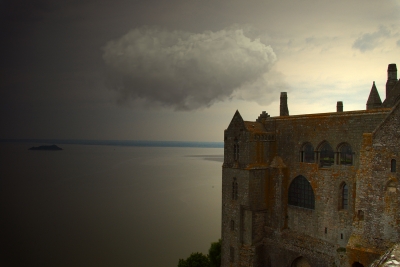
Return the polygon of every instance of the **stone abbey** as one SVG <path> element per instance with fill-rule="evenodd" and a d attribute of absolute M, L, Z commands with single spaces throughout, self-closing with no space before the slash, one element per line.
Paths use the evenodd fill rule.
<path fill-rule="evenodd" d="M 224 159 L 222 177 L 222 267 L 249 266 L 253 267 L 332 266 L 355 267 L 377 265 L 376 261 L 400 241 L 400 168 L 396 166 L 400 158 L 400 83 L 397 77 L 396 64 L 389 64 L 387 72 L 386 99 L 382 102 L 374 82 L 366 103 L 366 110 L 343 112 L 343 102 L 337 102 L 337 112 L 290 116 L 285 91 L 280 96 L 280 116 L 270 117 L 265 111 L 254 121 L 244 121 L 237 110 L 228 127 L 224 132 Z"/>

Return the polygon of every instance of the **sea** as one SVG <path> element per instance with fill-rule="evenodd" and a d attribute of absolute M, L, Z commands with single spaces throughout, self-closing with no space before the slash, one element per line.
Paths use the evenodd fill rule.
<path fill-rule="evenodd" d="M 193 252 L 207 253 L 211 243 L 219 240 L 221 229 L 221 183 L 223 155 L 223 142 L 115 141 L 80 140 L 0 140 L 0 266 L 99 267 L 103 266 L 112 267 L 138 266 L 149 267 L 176 267 L 180 259 L 185 259 Z M 32 151 L 31 146 L 55 144 L 64 149 L 60 151 Z"/>

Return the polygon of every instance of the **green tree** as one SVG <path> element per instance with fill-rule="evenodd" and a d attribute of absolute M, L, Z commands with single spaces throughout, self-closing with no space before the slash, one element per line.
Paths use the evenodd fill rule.
<path fill-rule="evenodd" d="M 185 260 L 183 259 L 179 259 L 178 266 L 179 267 L 210 267 L 210 263 L 209 258 L 205 255 L 201 253 L 197 252 L 193 253 Z"/>
<path fill-rule="evenodd" d="M 211 243 L 211 245 L 208 252 L 208 256 L 210 263 L 210 267 L 220 267 L 221 265 L 221 239 L 220 239 L 216 242 Z"/>

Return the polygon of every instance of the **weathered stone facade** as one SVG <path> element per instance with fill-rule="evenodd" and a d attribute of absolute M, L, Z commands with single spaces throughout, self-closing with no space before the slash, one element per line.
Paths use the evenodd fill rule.
<path fill-rule="evenodd" d="M 224 159 L 222 179 L 222 267 L 249 266 L 253 267 L 326 266 L 369 266 L 394 245 L 400 242 L 400 200 L 399 173 L 396 169 L 396 161 L 400 161 L 400 83 L 397 79 L 397 69 L 395 64 L 390 64 L 388 70 L 387 97 L 382 104 L 374 83 L 367 104 L 367 110 L 343 112 L 343 102 L 337 102 L 337 112 L 289 116 L 286 92 L 281 94 L 280 117 L 271 117 L 264 111 L 254 122 L 244 121 L 237 110 L 224 134 Z"/>

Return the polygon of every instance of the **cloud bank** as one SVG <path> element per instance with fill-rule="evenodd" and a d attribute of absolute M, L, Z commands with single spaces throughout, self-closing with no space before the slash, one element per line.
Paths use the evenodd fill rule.
<path fill-rule="evenodd" d="M 119 93 L 120 101 L 141 100 L 151 104 L 157 104 L 179 110 L 192 110 L 207 107 L 218 101 L 222 101 L 239 95 L 244 100 L 248 94 L 248 99 L 257 99 L 256 95 L 264 85 L 268 86 L 266 79 L 268 73 L 276 60 L 276 56 L 272 48 L 264 44 L 258 39 L 253 39 L 246 37 L 242 29 L 231 28 L 213 32 L 194 33 L 181 31 L 170 31 L 153 27 L 141 27 L 132 30 L 120 38 L 107 43 L 104 48 L 103 58 L 109 70 L 108 85 Z"/>

